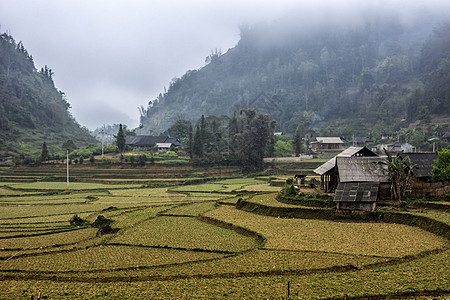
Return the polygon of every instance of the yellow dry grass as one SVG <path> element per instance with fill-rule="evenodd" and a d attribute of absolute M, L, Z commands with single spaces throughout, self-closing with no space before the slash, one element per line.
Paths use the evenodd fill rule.
<path fill-rule="evenodd" d="M 282 250 L 293 250 L 316 251 L 357 255 L 369 255 L 385 257 L 401 257 L 416 254 L 428 250 L 445 247 L 449 242 L 443 238 L 413 227 L 397 224 L 375 223 L 346 223 L 318 220 L 289 219 L 261 216 L 237 210 L 232 207 L 224 206 L 205 214 L 211 217 L 244 227 L 262 234 L 268 239 L 264 248 Z"/>

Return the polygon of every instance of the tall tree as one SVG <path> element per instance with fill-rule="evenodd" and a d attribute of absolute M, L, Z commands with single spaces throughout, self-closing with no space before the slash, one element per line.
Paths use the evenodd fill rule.
<path fill-rule="evenodd" d="M 64 150 L 68 152 L 69 153 L 73 151 L 77 148 L 73 141 L 69 139 L 68 141 L 67 139 L 67 141 L 63 143 L 62 148 Z"/>
<path fill-rule="evenodd" d="M 122 124 L 120 124 L 119 127 L 118 133 L 116 137 L 116 144 L 121 154 L 122 153 L 123 153 L 125 149 L 125 135 L 123 131 Z"/>
<path fill-rule="evenodd" d="M 228 126 L 228 149 L 229 155 L 234 156 L 236 153 L 238 149 L 238 138 L 240 129 L 239 127 L 239 123 L 240 119 L 238 117 L 237 112 L 234 112 L 233 116 L 229 119 Z"/>
<path fill-rule="evenodd" d="M 47 161 L 49 157 L 49 153 L 48 151 L 46 142 L 44 140 L 44 143 L 43 143 L 41 152 L 40 161 L 43 162 Z"/>
<path fill-rule="evenodd" d="M 303 146 L 302 137 L 304 134 L 304 127 L 303 123 L 302 123 L 298 125 L 296 130 L 295 133 L 293 142 L 294 146 L 294 151 L 296 156 L 300 156 L 298 155 L 302 152 Z"/>
<path fill-rule="evenodd" d="M 207 126 L 206 121 L 204 115 L 201 116 L 200 125 L 200 142 L 202 146 L 202 153 L 203 151 L 205 146 L 207 131 L 206 133 L 206 128 Z"/>
<path fill-rule="evenodd" d="M 192 149 L 193 155 L 194 157 L 201 158 L 203 157 L 203 144 L 201 136 L 201 132 L 200 125 L 197 125 L 196 127 L 196 131 L 195 131 Z"/>
<path fill-rule="evenodd" d="M 243 121 L 243 128 L 240 137 L 240 149 L 239 156 L 241 163 L 241 168 L 244 173 L 248 173 L 254 171 L 259 171 L 263 170 L 263 160 L 267 145 L 270 139 L 270 136 L 273 135 L 272 131 L 276 123 L 270 120 L 270 115 L 266 114 L 257 114 L 255 109 L 242 109 L 240 112 L 241 115 L 245 115 Z"/>
<path fill-rule="evenodd" d="M 188 139 L 187 148 L 189 155 L 190 159 L 194 158 L 193 157 L 193 131 L 192 124 L 189 124 L 188 135 Z"/>
<path fill-rule="evenodd" d="M 168 132 L 171 136 L 176 137 L 183 140 L 187 140 L 189 136 L 189 128 L 193 129 L 192 128 L 191 122 L 188 121 L 183 119 L 178 119 L 168 130 Z"/>

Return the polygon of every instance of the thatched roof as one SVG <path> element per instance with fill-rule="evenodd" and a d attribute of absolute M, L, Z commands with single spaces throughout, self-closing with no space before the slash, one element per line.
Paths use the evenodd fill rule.
<path fill-rule="evenodd" d="M 334 201 L 339 202 L 375 202 L 377 199 L 379 187 L 379 182 L 340 182 L 335 192 Z"/>
<path fill-rule="evenodd" d="M 336 157 L 342 157 L 363 156 L 377 156 L 376 154 L 371 151 L 366 147 L 353 147 L 353 146 L 346 149 L 314 170 L 314 172 L 320 175 L 322 175 L 333 169 L 336 165 Z"/>
<path fill-rule="evenodd" d="M 388 174 L 386 168 L 382 168 L 379 163 L 384 161 L 384 158 L 380 157 L 337 157 L 337 166 L 339 174 L 339 178 L 340 182 L 388 182 L 389 180 Z"/>
<path fill-rule="evenodd" d="M 435 161 L 438 157 L 437 153 L 405 153 L 401 154 L 402 159 L 406 158 L 404 157 L 409 157 L 412 163 L 416 166 L 413 170 L 413 172 L 414 176 L 419 178 L 428 177 L 432 177 L 432 171 L 434 164 L 434 159 Z"/>

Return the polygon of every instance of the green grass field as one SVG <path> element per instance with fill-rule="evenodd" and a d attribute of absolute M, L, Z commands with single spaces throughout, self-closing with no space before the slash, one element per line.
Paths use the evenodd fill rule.
<path fill-rule="evenodd" d="M 0 177 L 11 179 L 0 183 L 0 299 L 35 299 L 40 295 L 42 299 L 277 299 L 288 298 L 287 289 L 289 284 L 289 299 L 310 299 L 378 296 L 382 298 L 401 295 L 419 299 L 419 295 L 445 299 L 450 295 L 450 244 L 447 239 L 416 227 L 392 223 L 354 222 L 342 222 L 308 219 L 288 219 L 261 215 L 236 209 L 235 205 L 240 198 L 265 206 L 289 208 L 299 206 L 280 203 L 274 198 L 280 187 L 269 186 L 269 176 L 253 178 L 237 178 L 233 170 L 203 168 L 196 170 L 187 165 L 167 166 L 155 165 L 147 169 L 77 169 L 73 173 L 83 182 L 73 182 L 68 190 L 64 181 L 38 181 L 45 177 L 53 178 L 63 171 L 49 168 L 0 169 Z M 211 176 L 217 179 L 198 184 L 152 187 L 139 184 L 116 184 L 128 181 L 177 181 L 181 175 L 185 180 Z M 426 217 L 450 226 L 450 215 L 446 209 L 413 209 L 402 213 Z M 90 226 L 100 215 L 111 220 L 112 233 L 101 234 L 97 228 Z M 75 214 L 90 223 L 80 226 L 71 225 L 70 221 Z M 322 161 L 311 161 L 298 164 L 299 169 L 313 168 Z M 88 181 L 100 175 L 109 177 L 101 184 Z M 219 174 L 233 174 L 228 178 L 217 178 Z M 283 176 L 289 177 L 294 168 Z M 22 182 L 23 177 L 31 182 Z"/>

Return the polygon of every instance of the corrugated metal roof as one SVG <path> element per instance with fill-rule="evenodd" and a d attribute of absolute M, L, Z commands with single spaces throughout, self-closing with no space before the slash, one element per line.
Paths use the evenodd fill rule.
<path fill-rule="evenodd" d="M 170 143 L 175 145 L 176 146 L 181 146 L 181 144 L 179 140 L 178 139 L 164 136 L 155 136 L 143 135 L 139 135 L 137 136 L 126 136 L 126 145 L 134 146 L 151 147 L 155 146 L 158 143 Z"/>
<path fill-rule="evenodd" d="M 413 172 L 414 176 L 419 178 L 422 177 L 432 177 L 432 171 L 434 164 L 434 159 L 435 161 L 438 157 L 437 153 L 405 153 L 400 155 L 403 159 L 407 156 L 416 167 L 413 170 Z"/>
<path fill-rule="evenodd" d="M 388 174 L 386 168 L 381 168 L 379 163 L 384 161 L 384 159 L 380 157 L 337 157 L 337 166 L 339 174 L 339 178 L 340 182 L 388 182 L 389 180 Z"/>
<path fill-rule="evenodd" d="M 379 186 L 380 183 L 376 182 L 344 182 L 346 183 L 341 182 L 338 186 L 335 193 L 334 201 L 339 202 L 375 202 L 378 196 Z"/>
<path fill-rule="evenodd" d="M 319 143 L 334 144 L 343 144 L 343 141 L 339 138 L 341 137 L 316 137 L 316 139 Z"/>
<path fill-rule="evenodd" d="M 156 143 L 156 146 L 159 148 L 170 148 L 172 144 L 173 143 Z"/>
<path fill-rule="evenodd" d="M 352 157 L 365 148 L 367 149 L 364 150 L 370 151 L 373 155 L 377 155 L 372 152 L 365 147 L 357 147 L 351 146 L 340 153 L 336 156 L 332 158 L 314 170 L 313 171 L 318 174 L 322 175 L 329 171 L 336 166 L 336 157 Z"/>
<path fill-rule="evenodd" d="M 322 175 L 326 173 L 335 167 L 336 163 L 336 157 L 333 157 L 333 158 L 329 160 L 317 168 L 312 171 L 316 173 L 317 174 Z"/>

